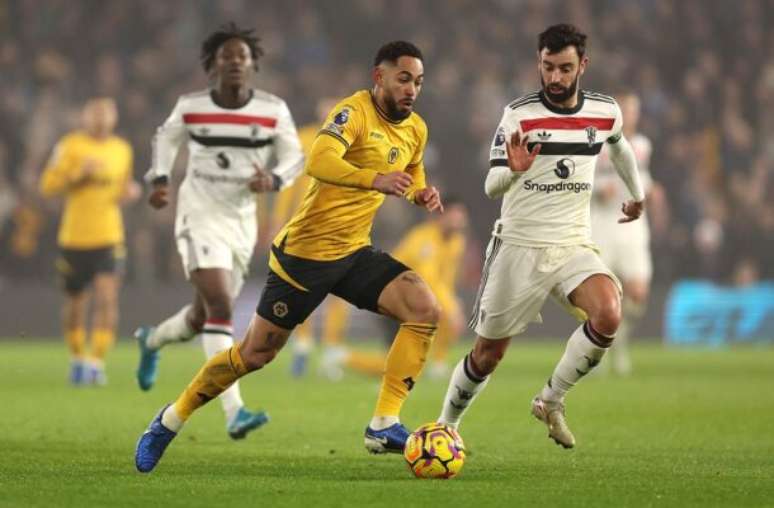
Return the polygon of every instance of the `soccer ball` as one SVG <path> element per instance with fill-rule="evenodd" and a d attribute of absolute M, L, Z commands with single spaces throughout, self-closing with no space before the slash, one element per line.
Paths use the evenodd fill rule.
<path fill-rule="evenodd" d="M 463 465 L 465 457 L 463 442 L 457 431 L 442 423 L 428 423 L 420 427 L 409 436 L 404 449 L 404 457 L 415 476 L 419 478 L 436 478 L 445 479 L 454 477 L 459 473 Z"/>

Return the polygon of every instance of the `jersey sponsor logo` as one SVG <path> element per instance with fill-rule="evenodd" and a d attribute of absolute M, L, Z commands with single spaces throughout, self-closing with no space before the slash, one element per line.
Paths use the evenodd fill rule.
<path fill-rule="evenodd" d="M 218 166 L 222 169 L 228 169 L 230 166 L 230 161 L 227 155 L 223 152 L 219 152 L 216 156 L 216 162 Z"/>
<path fill-rule="evenodd" d="M 392 147 L 389 152 L 388 157 L 388 163 L 392 164 L 395 163 L 399 155 L 399 149 L 396 147 Z"/>
<path fill-rule="evenodd" d="M 340 112 L 335 115 L 333 122 L 338 125 L 342 126 L 348 122 L 350 112 L 349 108 L 344 107 Z"/>
<path fill-rule="evenodd" d="M 218 175 L 205 173 L 195 168 L 192 173 L 193 177 L 199 179 L 212 183 L 223 183 L 243 185 L 248 184 L 252 177 L 246 177 L 234 176 L 223 174 Z"/>
<path fill-rule="evenodd" d="M 289 309 L 286 303 L 280 301 L 273 304 L 272 308 L 273 314 L 277 317 L 281 318 L 285 317 L 288 313 Z"/>
<path fill-rule="evenodd" d="M 380 140 L 384 138 L 384 136 L 382 133 L 374 131 L 370 132 L 369 136 L 375 139 L 379 139 Z"/>
<path fill-rule="evenodd" d="M 583 192 L 590 192 L 592 187 L 591 183 L 585 182 L 561 182 L 548 184 L 544 183 L 538 183 L 531 180 L 526 180 L 524 183 L 524 189 L 528 191 L 541 192 L 547 194 L 558 192 L 571 192 L 577 194 Z"/>
<path fill-rule="evenodd" d="M 566 179 L 575 173 L 575 164 L 573 160 L 568 158 L 564 158 L 556 162 L 556 167 L 554 171 L 557 176 L 562 179 Z"/>
<path fill-rule="evenodd" d="M 585 130 L 587 136 L 588 146 L 591 147 L 593 146 L 596 140 L 597 128 L 593 126 L 587 126 Z"/>

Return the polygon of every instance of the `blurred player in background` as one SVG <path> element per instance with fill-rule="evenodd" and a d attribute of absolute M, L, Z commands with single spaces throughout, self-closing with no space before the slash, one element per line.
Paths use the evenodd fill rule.
<path fill-rule="evenodd" d="M 69 381 L 74 385 L 93 384 L 103 385 L 107 382 L 104 362 L 106 354 L 114 342 L 118 318 L 118 296 L 125 253 L 124 244 L 124 227 L 120 205 L 138 199 L 140 192 L 139 186 L 132 178 L 132 150 L 127 141 L 113 134 L 118 118 L 116 105 L 112 98 L 93 98 L 85 104 L 82 114 L 83 129 L 68 134 L 59 141 L 40 181 L 40 192 L 46 197 L 64 196 L 65 203 L 58 236 L 60 252 L 56 265 L 66 295 L 62 310 L 64 334 L 72 357 Z M 86 352 L 86 318 L 92 282 L 94 301 L 91 332 L 91 352 L 88 358 Z"/>
<path fill-rule="evenodd" d="M 140 327 L 136 333 L 140 348 L 140 363 L 136 376 L 141 389 L 149 390 L 155 382 L 160 349 L 169 343 L 187 341 L 200 334 L 206 357 L 210 358 L 233 345 L 232 306 L 242 286 L 257 238 L 256 195 L 282 189 L 291 185 L 303 167 L 303 155 L 290 111 L 282 99 L 249 86 L 259 58 L 263 53 L 252 30 L 243 30 L 230 23 L 209 36 L 202 45 L 201 58 L 204 69 L 212 80 L 212 88 L 182 96 L 154 138 L 152 167 L 146 176 L 153 188 L 149 201 L 157 209 L 168 205 L 170 175 L 179 147 L 187 140 L 189 151 L 188 168 L 177 199 L 175 238 L 186 276 L 196 289 L 195 300 L 155 327 Z M 268 421 L 266 413 L 246 410 L 237 382 L 220 394 L 229 437 L 239 439 Z M 277 160 L 275 167 L 267 168 L 272 157 Z"/>
<path fill-rule="evenodd" d="M 464 255 L 466 241 L 465 234 L 468 222 L 468 211 L 463 202 L 455 197 L 445 198 L 443 214 L 434 216 L 410 229 L 392 252 L 393 257 L 407 266 L 411 266 L 428 284 L 438 300 L 441 310 L 437 333 L 430 352 L 431 362 L 428 374 L 436 379 L 448 375 L 447 358 L 449 349 L 457 340 L 464 329 L 465 323 L 462 304 L 456 292 L 456 281 Z M 353 350 L 342 344 L 350 308 L 344 306 L 340 299 L 329 303 L 326 318 L 322 367 L 322 371 L 329 379 L 338 380 L 343 375 L 342 366 L 369 375 L 381 375 L 384 370 L 384 355 Z M 390 342 L 394 334 L 393 322 L 388 323 Z"/>
<path fill-rule="evenodd" d="M 620 205 L 626 198 L 627 189 L 617 174 L 610 158 L 609 151 L 606 146 L 601 152 L 596 171 L 591 214 L 592 238 L 599 248 L 602 260 L 621 280 L 623 285 L 622 318 L 608 356 L 614 371 L 621 375 L 630 374 L 632 367 L 628 345 L 631 331 L 645 312 L 652 273 L 652 262 L 649 245 L 650 234 L 647 214 L 639 220 L 624 224 L 617 223 L 621 211 Z M 616 97 L 624 120 L 623 134 L 630 143 L 636 158 L 642 184 L 649 206 L 649 210 L 662 210 L 665 206 L 662 189 L 652 180 L 649 170 L 652 147 L 650 140 L 637 130 L 640 116 L 640 99 L 635 93 L 625 93 Z"/>
<path fill-rule="evenodd" d="M 575 439 L 564 419 L 564 394 L 598 364 L 613 341 L 621 319 L 621 286 L 615 275 L 603 264 L 591 239 L 589 211 L 596 158 L 603 144 L 607 143 L 611 159 L 633 199 L 623 203 L 621 223 L 636 220 L 643 213 L 645 196 L 640 181 L 634 152 L 623 134 L 621 112 L 616 102 L 609 96 L 577 88 L 589 61 L 585 54 L 586 36 L 571 25 L 553 25 L 538 36 L 538 66 L 542 90 L 519 98 L 506 107 L 490 148 L 490 168 L 484 187 L 489 198 L 502 197 L 501 216 L 495 223 L 470 324 L 478 335 L 472 351 L 459 363 L 453 372 L 439 421 L 457 427 L 466 408 L 483 388 L 505 353 L 511 338 L 523 332 L 530 322 L 541 322 L 540 311 L 549 294 L 584 322 L 570 336 L 565 351 L 543 389 L 532 400 L 532 414 L 548 426 L 549 437 L 567 449 L 575 446 Z"/>
<path fill-rule="evenodd" d="M 304 321 L 330 292 L 359 307 L 393 317 L 402 323 L 386 360 L 385 371 L 374 414 L 364 433 L 365 447 L 373 453 L 402 452 L 409 432 L 399 421 L 400 409 L 420 374 L 437 327 L 440 307 L 427 284 L 406 266 L 371 245 L 370 233 L 375 215 L 387 195 L 399 196 L 431 212 L 443 209 L 438 190 L 426 185 L 423 158 L 428 128 L 413 108 L 424 79 L 422 54 L 413 44 L 400 41 L 383 45 L 376 55 L 372 75 L 374 86 L 345 98 L 333 109 L 313 145 L 305 170 L 314 179 L 300 208 L 274 240 L 271 250 L 268 279 L 243 343 L 211 357 L 176 401 L 159 412 L 138 442 L 134 461 L 139 472 L 151 471 L 190 415 L 241 377 L 270 363 L 284 346 L 293 328 Z"/>

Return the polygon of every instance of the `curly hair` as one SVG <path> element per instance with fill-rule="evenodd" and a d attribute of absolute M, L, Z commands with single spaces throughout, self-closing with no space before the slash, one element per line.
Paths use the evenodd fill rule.
<path fill-rule="evenodd" d="M 221 27 L 206 38 L 202 44 L 200 59 L 205 72 L 209 73 L 213 67 L 218 49 L 227 41 L 234 38 L 240 39 L 247 45 L 250 51 L 253 62 L 254 69 L 258 71 L 258 59 L 265 54 L 259 44 L 260 40 L 255 34 L 253 29 L 248 30 L 239 28 L 234 22 L 229 22 Z"/>

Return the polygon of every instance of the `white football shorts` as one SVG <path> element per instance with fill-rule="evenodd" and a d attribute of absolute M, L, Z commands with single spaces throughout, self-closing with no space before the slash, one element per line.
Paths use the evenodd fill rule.
<path fill-rule="evenodd" d="M 469 324 L 479 336 L 490 339 L 500 339 L 514 336 L 524 331 L 531 322 L 542 323 L 540 312 L 549 294 L 572 315 L 581 321 L 586 319 L 586 313 L 569 302 L 569 294 L 585 280 L 594 274 L 604 274 L 610 278 L 621 293 L 621 283 L 611 270 L 607 268 L 593 248 L 582 246 L 533 248 L 505 243 L 499 238 L 493 237 L 489 244 L 479 290 Z"/>

